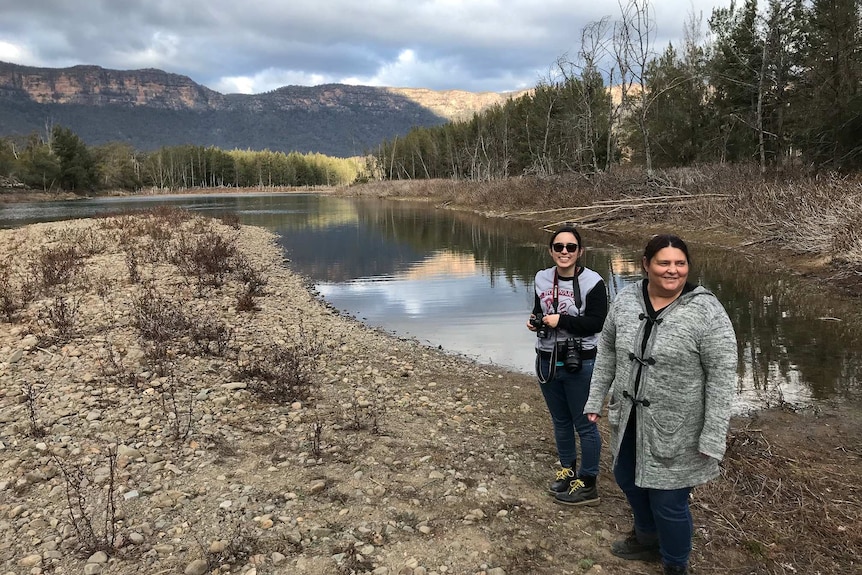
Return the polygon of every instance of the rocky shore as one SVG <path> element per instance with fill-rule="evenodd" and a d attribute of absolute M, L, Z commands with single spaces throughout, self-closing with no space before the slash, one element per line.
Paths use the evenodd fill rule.
<path fill-rule="evenodd" d="M 11 574 L 257 573 L 415 575 L 469 574 L 660 573 L 657 565 L 622 561 L 610 555 L 608 545 L 631 527 L 623 496 L 613 483 L 608 452 L 602 453 L 601 506 L 574 510 L 556 505 L 544 490 L 556 466 L 550 422 L 533 378 L 477 364 L 363 326 L 325 306 L 286 265 L 273 235 L 262 229 L 185 214 L 155 213 L 30 226 L 0 232 L 0 477 L 0 573 Z M 769 541 L 759 557 L 723 532 L 712 501 L 734 490 L 706 492 L 696 512 L 695 573 L 767 573 Z M 735 422 L 734 441 L 766 440 L 808 427 L 802 415 L 791 421 L 779 416 Z M 796 456 L 858 439 L 858 426 L 834 421 L 828 432 L 811 432 L 812 442 L 792 445 Z M 850 515 L 829 538 L 841 549 L 858 543 L 858 515 Z M 851 447 L 840 460 L 847 471 L 860 470 L 858 447 Z M 825 574 L 855 557 L 844 550 L 823 562 Z M 858 507 L 858 487 L 840 498 Z M 735 502 L 727 499 L 724 511 L 733 514 Z"/>

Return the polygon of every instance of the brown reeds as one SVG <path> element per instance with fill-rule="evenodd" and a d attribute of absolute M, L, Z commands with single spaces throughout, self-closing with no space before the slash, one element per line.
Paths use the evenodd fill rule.
<path fill-rule="evenodd" d="M 600 229 L 620 223 L 659 225 L 683 231 L 716 230 L 745 239 L 749 244 L 767 243 L 783 250 L 828 258 L 834 262 L 837 274 L 862 275 L 862 179 L 854 177 L 785 174 L 763 178 L 755 167 L 714 165 L 667 170 L 648 175 L 641 169 L 626 167 L 588 177 L 581 175 L 563 175 L 547 178 L 525 177 L 494 181 L 417 181 L 377 182 L 351 187 L 344 193 L 382 197 L 431 199 L 436 203 L 472 209 L 491 214 L 530 219 L 547 226 L 564 221 L 573 221 L 584 227 Z"/>
<path fill-rule="evenodd" d="M 743 427 L 733 429 L 730 435 L 727 453 L 722 466 L 722 479 L 696 489 L 693 510 L 705 518 L 705 527 L 697 536 L 704 540 L 695 546 L 705 550 L 701 563 L 717 565 L 711 550 L 721 550 L 723 573 L 736 573 L 735 566 L 727 564 L 727 549 L 737 548 L 746 559 L 739 564 L 750 566 L 743 572 L 781 575 L 795 573 L 849 573 L 862 564 L 862 491 L 856 475 L 862 462 L 862 452 L 853 436 L 823 437 L 813 450 L 793 440 L 794 434 L 805 433 L 805 422 L 789 423 L 781 442 L 768 437 L 757 427 L 759 421 L 755 417 Z M 756 571 L 750 569 L 751 557 L 756 560 Z M 823 434 L 811 425 L 811 433 Z M 829 428 L 821 421 L 814 425 Z"/>

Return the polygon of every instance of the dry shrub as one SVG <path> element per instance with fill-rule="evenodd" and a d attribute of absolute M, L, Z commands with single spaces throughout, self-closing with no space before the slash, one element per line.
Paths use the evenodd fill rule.
<path fill-rule="evenodd" d="M 0 264 L 0 313 L 8 323 L 12 323 L 18 319 L 18 313 L 25 308 L 28 303 L 33 300 L 37 291 L 37 287 L 32 279 L 18 277 L 14 276 L 11 267 L 5 264 Z"/>
<path fill-rule="evenodd" d="M 190 322 L 178 305 L 159 294 L 152 285 L 146 285 L 138 297 L 133 301 L 134 325 L 139 331 L 140 339 L 151 346 L 148 351 L 151 360 L 158 361 L 166 357 L 168 348 L 188 333 Z"/>
<path fill-rule="evenodd" d="M 80 304 L 78 299 L 56 295 L 52 302 L 39 312 L 38 323 L 46 329 L 48 337 L 55 343 L 64 343 L 69 341 L 77 334 L 78 315 Z"/>
<path fill-rule="evenodd" d="M 188 210 L 167 206 L 158 206 L 144 210 L 134 210 L 103 214 L 99 217 L 99 226 L 104 229 L 116 229 L 121 231 L 123 239 L 127 242 L 130 237 L 149 236 L 155 240 L 168 241 L 173 235 L 174 231 L 181 228 L 184 223 L 192 219 L 194 215 Z"/>
<path fill-rule="evenodd" d="M 801 446 L 771 444 L 761 431 L 753 427 L 755 420 L 748 427 L 732 430 L 722 470 L 722 478 L 699 489 L 695 494 L 695 507 L 706 515 L 709 537 L 706 547 L 706 562 L 710 563 L 709 550 L 713 544 L 718 551 L 734 548 L 740 549 L 747 557 L 738 567 L 751 564 L 752 558 L 757 565 L 756 570 L 735 571 L 732 565 L 723 565 L 727 573 L 743 572 L 782 575 L 793 573 L 847 574 L 862 561 L 862 494 L 857 475 L 862 454 L 852 437 L 845 438 L 851 450 L 839 445 L 834 451 L 820 444 L 824 451 L 817 453 L 808 452 Z M 821 423 L 813 423 L 810 431 L 819 433 Z M 788 438 L 801 431 L 786 429 Z"/>
<path fill-rule="evenodd" d="M 252 292 L 248 287 L 247 283 L 245 288 L 238 291 L 236 297 L 236 307 L 238 311 L 248 312 L 259 311 L 259 307 L 256 303 Z"/>
<path fill-rule="evenodd" d="M 237 230 L 240 229 L 241 225 L 239 215 L 235 212 L 227 212 L 220 215 L 219 218 L 222 224 Z"/>
<path fill-rule="evenodd" d="M 109 342 L 100 355 L 98 359 L 100 373 L 104 381 L 108 382 L 114 385 L 119 385 L 134 388 L 138 380 L 136 374 L 126 367 L 123 357 L 115 348 L 113 344 Z"/>
<path fill-rule="evenodd" d="M 139 264 L 139 258 L 136 249 L 132 246 L 128 246 L 125 252 L 125 262 L 128 272 L 130 282 L 134 284 L 140 283 L 142 278 L 141 279 Z"/>
<path fill-rule="evenodd" d="M 200 353 L 218 356 L 224 356 L 228 349 L 229 345 L 233 338 L 233 330 L 227 326 L 215 319 L 210 317 L 198 317 L 189 319 L 187 325 L 191 342 L 196 351 Z"/>
<path fill-rule="evenodd" d="M 659 226 L 693 235 L 706 229 L 714 229 L 758 243 L 773 242 L 780 248 L 813 255 L 831 257 L 840 264 L 851 264 L 851 273 L 862 265 L 862 208 L 862 176 L 816 175 L 786 172 L 763 175 L 755 164 L 715 164 L 655 171 L 651 174 L 636 166 L 619 166 L 608 172 L 590 175 L 564 174 L 541 178 L 533 176 L 486 182 L 435 180 L 392 182 L 374 182 L 350 187 L 344 193 L 382 197 L 429 198 L 439 202 L 485 211 L 532 219 L 551 227 L 563 221 L 571 221 L 580 226 L 600 229 L 615 221 L 623 220 L 633 227 L 640 225 Z"/>
<path fill-rule="evenodd" d="M 306 399 L 310 394 L 314 382 L 313 377 L 316 366 L 315 358 L 320 350 L 314 345 L 304 340 L 295 345 L 284 345 L 274 344 L 239 369 L 240 378 L 250 381 L 249 390 L 262 399 L 278 403 L 289 403 Z"/>
<path fill-rule="evenodd" d="M 237 309 L 240 311 L 256 311 L 259 309 L 255 302 L 254 298 L 263 295 L 265 286 L 267 285 L 268 280 L 261 271 L 255 268 L 241 252 L 237 252 L 235 256 L 234 267 L 234 276 L 244 285 L 241 289 L 237 291 Z"/>
<path fill-rule="evenodd" d="M 166 422 L 165 428 L 169 433 L 169 437 L 176 441 L 184 441 L 191 434 L 194 422 L 194 413 L 195 393 L 193 387 L 183 386 L 171 366 L 163 365 L 161 370 L 164 374 L 162 383 L 160 387 L 159 403 Z"/>
<path fill-rule="evenodd" d="M 144 212 L 145 215 L 153 219 L 158 220 L 172 228 L 178 228 L 184 223 L 195 217 L 193 213 L 189 210 L 165 205 L 160 205 Z"/>
<path fill-rule="evenodd" d="M 40 383 L 39 387 L 30 382 L 25 382 L 22 386 L 22 400 L 26 407 L 28 418 L 29 428 L 28 432 L 30 437 L 43 437 L 47 431 L 40 421 L 37 402 L 38 398 L 45 389 L 44 384 Z"/>
<path fill-rule="evenodd" d="M 185 275 L 196 279 L 199 293 L 202 293 L 205 286 L 220 287 L 235 267 L 235 262 L 238 252 L 235 239 L 227 239 L 215 232 L 209 230 L 201 235 L 183 237 L 177 244 L 171 260 L 180 270 Z"/>
<path fill-rule="evenodd" d="M 267 285 L 268 280 L 261 270 L 256 269 L 241 252 L 236 252 L 234 256 L 234 260 L 233 264 L 235 277 L 242 283 L 246 285 L 246 290 L 253 296 L 259 296 L 264 294 L 263 288 Z"/>
<path fill-rule="evenodd" d="M 52 454 L 52 460 L 61 473 L 65 484 L 68 519 L 75 532 L 79 549 L 86 555 L 99 551 L 113 554 L 118 536 L 119 519 L 116 504 L 116 468 L 117 453 L 114 448 L 108 447 L 106 457 L 108 471 L 105 481 L 105 485 L 101 485 L 89 477 L 83 464 L 71 464 Z"/>
<path fill-rule="evenodd" d="M 12 282 L 11 273 L 6 265 L 0 265 L 0 310 L 7 322 L 12 323 L 16 315 L 17 311 L 23 307 L 17 295 L 17 291 Z"/>
<path fill-rule="evenodd" d="M 44 248 L 39 254 L 34 264 L 35 270 L 35 276 L 39 278 L 41 287 L 46 288 L 62 285 L 67 285 L 81 268 L 81 260 L 77 249 L 74 245 L 68 246 L 61 246 Z"/>

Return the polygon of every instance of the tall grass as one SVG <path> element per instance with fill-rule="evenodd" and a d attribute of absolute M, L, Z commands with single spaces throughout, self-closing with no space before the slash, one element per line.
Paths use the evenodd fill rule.
<path fill-rule="evenodd" d="M 561 221 L 574 221 L 585 227 L 601 228 L 629 222 L 636 226 L 646 224 L 695 233 L 706 229 L 717 230 L 750 243 L 771 243 L 783 250 L 827 257 L 850 273 L 859 273 L 862 266 L 862 176 L 780 174 L 764 178 L 755 166 L 711 165 L 660 171 L 649 176 L 641 169 L 626 166 L 594 176 L 564 175 L 547 178 L 526 177 L 492 181 L 419 180 L 369 183 L 342 189 L 340 193 L 393 198 L 429 198 L 438 203 L 492 214 L 528 218 L 549 225 Z"/>

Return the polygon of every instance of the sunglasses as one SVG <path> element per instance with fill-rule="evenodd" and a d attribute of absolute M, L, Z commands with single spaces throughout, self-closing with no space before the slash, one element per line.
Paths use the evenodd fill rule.
<path fill-rule="evenodd" d="M 579 247 L 578 244 L 572 243 L 562 244 L 564 243 L 554 243 L 552 246 L 554 251 L 558 253 L 562 252 L 564 248 L 570 253 L 573 253 L 578 250 Z"/>

